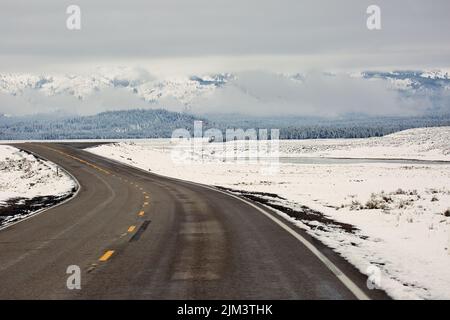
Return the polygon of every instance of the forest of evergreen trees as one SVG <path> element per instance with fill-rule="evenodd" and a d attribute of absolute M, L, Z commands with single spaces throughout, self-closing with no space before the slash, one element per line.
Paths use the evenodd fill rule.
<path fill-rule="evenodd" d="M 338 119 L 299 118 L 293 117 L 283 118 L 244 117 L 236 115 L 231 116 L 207 115 L 203 119 L 186 113 L 177 113 L 159 109 L 157 110 L 134 110 L 105 112 L 91 116 L 82 116 L 65 118 L 37 117 L 0 117 L 0 140 L 39 140 L 74 139 L 110 139 L 133 138 L 170 138 L 174 129 L 183 128 L 192 132 L 194 120 L 204 120 L 204 130 L 214 127 L 224 131 L 230 128 L 280 129 L 280 139 L 350 138 L 361 138 L 381 136 L 410 128 L 440 126 L 450 126 L 450 116 L 402 117 L 380 117 L 376 118 L 360 117 L 349 117 Z"/>

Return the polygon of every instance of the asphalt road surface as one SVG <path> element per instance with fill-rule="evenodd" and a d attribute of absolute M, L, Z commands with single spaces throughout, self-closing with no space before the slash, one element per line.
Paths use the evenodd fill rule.
<path fill-rule="evenodd" d="M 81 187 L 77 195 L 70 201 L 0 231 L 0 299 L 366 299 L 384 299 L 388 297 L 380 290 L 367 290 L 366 277 L 333 252 L 268 210 L 250 202 L 208 187 L 159 176 L 120 164 L 82 150 L 85 145 L 25 143 L 15 146 L 30 151 L 56 163 L 76 177 Z M 71 265 L 79 266 L 81 273 L 81 289 L 68 290 L 66 269 Z"/>

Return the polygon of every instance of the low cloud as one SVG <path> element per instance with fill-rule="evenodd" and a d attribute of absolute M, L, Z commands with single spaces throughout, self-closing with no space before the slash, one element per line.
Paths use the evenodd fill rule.
<path fill-rule="evenodd" d="M 92 94 L 82 100 L 72 95 L 66 94 L 60 94 L 52 96 L 48 96 L 38 91 L 30 89 L 25 90 L 22 95 L 16 96 L 12 96 L 8 94 L 0 93 L 0 113 L 15 115 L 50 114 L 57 112 L 63 114 L 86 115 L 90 115 L 105 111 L 133 109 L 140 108 L 148 108 L 152 106 L 131 92 L 123 88 L 107 88 Z"/>
<path fill-rule="evenodd" d="M 426 97 L 407 98 L 398 91 L 390 87 L 387 81 L 375 79 L 370 80 L 352 77 L 346 74 L 336 75 L 329 75 L 321 73 L 311 73 L 302 80 L 293 80 L 284 76 L 263 72 L 247 72 L 239 75 L 232 83 L 208 96 L 199 98 L 193 102 L 193 111 L 199 113 L 241 113 L 253 115 L 278 116 L 295 115 L 329 117 L 333 117 L 345 114 L 354 113 L 370 115 L 414 115 L 421 114 L 431 107 L 431 101 Z"/>
<path fill-rule="evenodd" d="M 41 114 L 51 114 L 57 112 L 64 114 L 90 115 L 105 111 L 134 109 L 138 108 L 149 109 L 163 108 L 168 110 L 181 112 L 187 110 L 196 114 L 217 113 L 237 113 L 258 116 L 302 116 L 335 117 L 347 114 L 360 114 L 376 116 L 394 115 L 399 116 L 421 115 L 439 105 L 441 110 L 449 109 L 450 96 L 447 91 L 436 93 L 405 94 L 392 86 L 387 80 L 353 77 L 347 74 L 330 75 L 319 72 L 313 72 L 295 78 L 275 73 L 254 71 L 237 73 L 235 79 L 222 86 L 194 97 L 187 106 L 170 94 L 171 90 L 183 95 L 184 90 L 192 90 L 192 83 L 186 84 L 181 83 L 180 87 L 170 88 L 159 100 L 150 102 L 145 100 L 142 95 L 129 83 L 142 84 L 146 91 L 161 84 L 144 71 L 132 76 L 118 76 L 113 78 L 117 85 L 93 90 L 82 98 L 78 98 L 76 93 L 66 90 L 59 94 L 49 95 L 39 89 L 26 88 L 15 96 L 0 92 L 0 113 L 16 115 Z"/>

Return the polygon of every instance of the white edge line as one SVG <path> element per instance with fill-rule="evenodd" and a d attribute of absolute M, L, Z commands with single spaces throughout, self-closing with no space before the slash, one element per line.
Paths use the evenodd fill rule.
<path fill-rule="evenodd" d="M 205 187 L 225 194 L 235 198 L 253 207 L 273 221 L 303 244 L 308 249 L 321 261 L 325 264 L 328 268 L 359 300 L 370 300 L 370 298 L 349 278 L 330 260 L 323 254 L 309 241 L 282 221 L 258 206 L 246 200 L 231 193 L 215 188 L 205 186 Z"/>
<path fill-rule="evenodd" d="M 205 188 L 227 195 L 241 201 L 254 208 L 266 216 L 290 234 L 298 240 L 318 258 L 353 294 L 358 300 L 371 300 L 369 296 L 365 293 L 329 259 L 323 254 L 309 241 L 282 221 L 258 206 L 247 200 L 233 194 L 208 185 L 180 179 L 155 173 L 151 171 L 144 170 L 144 169 L 121 162 L 117 160 L 108 158 L 85 149 L 83 150 L 87 152 L 108 160 L 146 173 L 176 181 L 186 183 Z"/>
<path fill-rule="evenodd" d="M 55 165 L 63 170 L 67 175 L 73 179 L 77 186 L 76 192 L 70 197 L 61 202 L 49 207 L 38 210 L 17 221 L 11 223 L 7 223 L 4 226 L 0 227 L 0 231 L 4 230 L 10 227 L 35 217 L 40 214 L 57 207 L 62 205 L 73 199 L 77 196 L 81 189 L 81 185 L 74 175 L 58 164 L 34 152 L 25 149 L 21 149 L 10 145 L 12 147 L 18 149 L 23 152 L 27 152 L 31 153 L 34 157 L 38 159 L 40 158 Z"/>

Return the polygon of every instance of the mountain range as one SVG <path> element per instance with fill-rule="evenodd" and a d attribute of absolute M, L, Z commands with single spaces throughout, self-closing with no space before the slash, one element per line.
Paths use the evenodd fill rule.
<path fill-rule="evenodd" d="M 46 96 L 68 95 L 73 96 L 81 100 L 85 99 L 91 95 L 106 89 L 117 88 L 124 89 L 137 96 L 147 102 L 151 103 L 155 103 L 159 100 L 169 97 L 174 99 L 187 106 L 195 97 L 200 96 L 217 88 L 225 85 L 229 80 L 233 79 L 233 75 L 227 73 L 204 76 L 175 77 L 167 79 L 162 79 L 158 80 L 145 72 L 140 70 L 128 69 L 120 69 L 121 72 L 113 71 L 94 73 L 88 75 L 72 74 L 32 74 L 6 73 L 0 74 L 0 92 L 15 96 L 19 96 L 23 95 L 28 91 L 34 91 L 39 92 Z"/>
<path fill-rule="evenodd" d="M 98 71 L 88 74 L 50 74 L 0 73 L 0 140 L 59 139 L 168 138 L 177 127 L 192 130 L 194 120 L 204 120 L 204 128 L 213 127 L 223 130 L 230 128 L 279 128 L 281 138 L 291 139 L 304 138 L 359 138 L 383 135 L 405 129 L 418 127 L 450 125 L 450 81 L 449 70 L 413 71 L 366 71 L 342 74 L 328 72 L 319 74 L 303 73 L 286 74 L 261 72 L 247 73 L 224 73 L 158 78 L 142 69 L 116 68 Z M 116 105 L 112 108 L 101 99 L 92 99 L 103 94 Z M 22 104 L 28 104 L 32 113 L 14 113 L 21 110 Z M 305 114 L 294 113 L 303 107 L 310 110 Z M 113 93 L 117 91 L 126 94 L 126 100 Z M 53 101 L 55 107 L 47 108 L 49 101 Z M 77 113 L 83 105 L 85 113 Z M 389 113 L 398 107 L 396 114 Z"/>
<path fill-rule="evenodd" d="M 97 71 L 89 74 L 40 74 L 18 73 L 0 73 L 0 94 L 15 97 L 26 97 L 31 104 L 37 99 L 32 94 L 38 93 L 40 97 L 49 97 L 68 96 L 82 101 L 103 92 L 111 93 L 107 90 L 119 90 L 128 94 L 152 108 L 165 108 L 172 111 L 196 111 L 195 107 L 203 101 L 205 105 L 214 104 L 214 99 L 207 100 L 213 95 L 222 92 L 222 98 L 239 92 L 239 98 L 227 100 L 222 104 L 234 104 L 236 99 L 244 103 L 265 104 L 269 99 L 272 105 L 285 105 L 287 99 L 292 99 L 294 105 L 299 98 L 291 93 L 306 83 L 310 75 L 306 73 L 282 74 L 272 74 L 274 85 L 264 83 L 265 87 L 261 88 L 258 75 L 250 81 L 240 74 L 222 73 L 207 75 L 197 75 L 162 78 L 156 78 L 145 70 L 125 68 L 117 68 Z M 350 77 L 367 80 L 381 80 L 385 82 L 386 87 L 408 97 L 427 97 L 433 100 L 438 110 L 446 109 L 450 100 L 450 78 L 448 70 L 434 70 L 432 71 L 393 71 L 389 72 L 371 71 L 366 71 L 349 74 Z M 284 96 L 283 86 L 289 86 L 290 91 Z M 335 73 L 323 73 L 327 77 L 335 77 Z M 207 107 L 202 107 L 201 112 L 207 112 Z M 274 89 L 273 94 L 269 92 L 271 85 Z M 299 104 L 309 104 L 300 99 Z M 119 109 L 124 109 L 129 106 L 120 106 Z M 0 113 L 4 106 L 0 106 Z"/>

